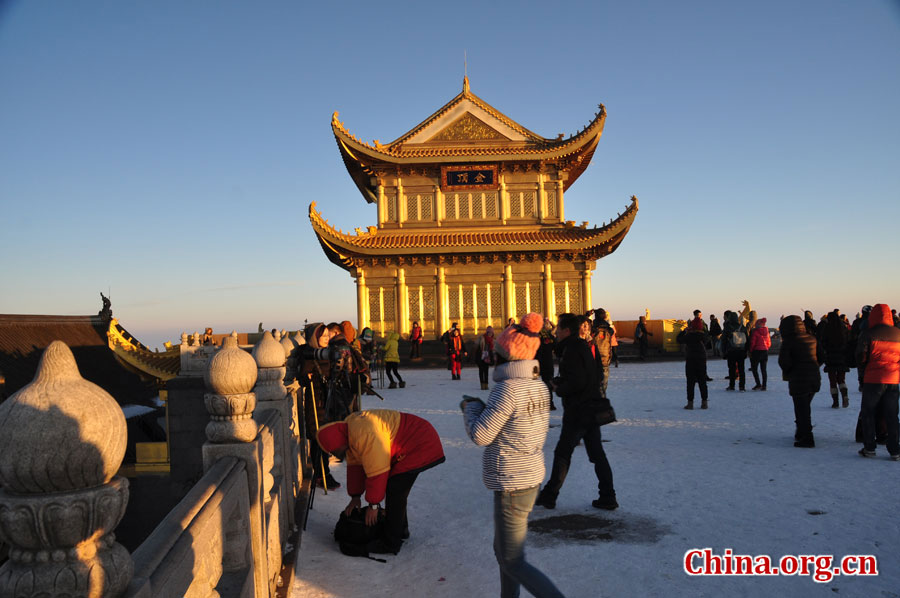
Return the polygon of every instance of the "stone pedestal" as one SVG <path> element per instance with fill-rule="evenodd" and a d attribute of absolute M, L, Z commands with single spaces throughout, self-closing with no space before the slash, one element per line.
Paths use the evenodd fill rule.
<path fill-rule="evenodd" d="M 122 594 L 131 579 L 134 564 L 125 548 L 115 542 L 114 530 L 124 514 L 128 499 L 128 480 L 115 476 L 125 452 L 126 426 L 122 412 L 115 400 L 99 387 L 81 378 L 70 348 L 56 340 L 44 352 L 34 380 L 0 405 L 0 434 L 4 447 L 0 454 L 0 539 L 10 545 L 9 560 L 0 569 L 0 597 L 70 597 L 113 598 Z"/>

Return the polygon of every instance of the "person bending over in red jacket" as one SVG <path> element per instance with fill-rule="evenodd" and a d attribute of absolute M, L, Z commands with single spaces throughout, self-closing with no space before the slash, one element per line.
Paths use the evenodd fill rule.
<path fill-rule="evenodd" d="M 419 473 L 444 462 L 445 458 L 438 434 L 429 422 L 415 415 L 389 410 L 369 410 L 353 413 L 342 421 L 328 424 L 319 429 L 317 440 L 323 450 L 338 457 L 345 457 L 347 466 L 347 489 L 351 499 L 345 510 L 346 515 L 355 508 L 360 508 L 363 492 L 368 503 L 365 515 L 366 525 L 375 525 L 381 501 L 385 499 L 385 536 L 382 542 L 369 546 L 369 552 L 397 554 L 409 534 L 406 505 L 409 493 Z"/>

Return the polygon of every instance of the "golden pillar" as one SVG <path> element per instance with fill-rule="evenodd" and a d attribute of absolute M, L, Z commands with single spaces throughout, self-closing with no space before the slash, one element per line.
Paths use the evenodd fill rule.
<path fill-rule="evenodd" d="M 499 203 L 498 208 L 499 214 L 499 218 L 502 224 L 506 224 L 506 222 L 509 217 L 510 208 L 509 205 L 509 198 L 505 181 L 501 176 L 499 195 Z"/>
<path fill-rule="evenodd" d="M 387 208 L 385 200 L 384 189 L 383 185 L 380 181 L 377 187 L 377 202 L 378 222 L 378 226 L 381 227 L 387 218 Z"/>
<path fill-rule="evenodd" d="M 357 293 L 357 305 L 358 317 L 357 330 L 360 331 L 369 325 L 368 302 L 368 290 L 366 286 L 364 271 L 358 268 L 356 277 Z"/>
<path fill-rule="evenodd" d="M 556 180 L 557 190 L 558 212 L 560 222 L 565 222 L 564 206 L 563 195 L 563 183 L 562 179 Z"/>
<path fill-rule="evenodd" d="M 397 185 L 397 194 L 396 198 L 397 204 L 395 208 L 397 216 L 397 222 L 401 228 L 407 219 L 407 215 L 406 202 L 403 196 L 403 189 L 401 181 L 398 178 Z"/>
<path fill-rule="evenodd" d="M 543 314 L 552 321 L 556 322 L 555 305 L 555 293 L 554 284 L 552 278 L 552 270 L 550 262 L 543 265 L 542 287 L 543 305 Z"/>
<path fill-rule="evenodd" d="M 399 267 L 397 271 L 398 311 L 399 319 L 396 326 L 396 331 L 402 335 L 409 333 L 408 326 L 409 314 L 407 286 L 405 280 L 405 268 Z"/>
<path fill-rule="evenodd" d="M 581 310 L 586 311 L 592 308 L 591 279 L 592 275 L 591 271 L 585 267 L 581 274 L 583 305 Z"/>
<path fill-rule="evenodd" d="M 438 227 L 443 226 L 443 221 L 446 217 L 445 199 L 442 191 L 439 185 L 434 185 L 435 207 L 435 218 Z"/>
<path fill-rule="evenodd" d="M 538 173 L 537 194 L 537 217 L 539 222 L 544 223 L 546 219 L 547 211 L 547 203 L 546 194 L 544 188 L 544 176 L 542 173 Z"/>
<path fill-rule="evenodd" d="M 504 296 L 504 305 L 505 309 L 503 326 L 505 328 L 507 320 L 511 317 L 516 318 L 515 295 L 512 268 L 508 263 L 504 268 L 503 282 Z"/>
<path fill-rule="evenodd" d="M 436 333 L 439 337 L 443 332 L 449 328 L 448 315 L 448 296 L 445 271 L 444 267 L 439 266 L 437 270 L 436 299 L 437 297 L 436 329 Z"/>

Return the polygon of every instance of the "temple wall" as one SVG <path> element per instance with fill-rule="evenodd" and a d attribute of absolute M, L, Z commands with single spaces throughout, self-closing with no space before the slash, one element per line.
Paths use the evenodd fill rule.
<path fill-rule="evenodd" d="M 528 312 L 539 312 L 554 319 L 560 312 L 583 313 L 590 308 L 590 279 L 593 262 L 528 262 L 439 265 L 392 266 L 357 269 L 357 284 L 359 288 L 361 271 L 364 283 L 359 298 L 359 328 L 370 327 L 380 336 L 396 330 L 403 335 L 409 334 L 413 320 L 419 322 L 426 338 L 437 338 L 454 322 L 458 323 L 464 336 L 471 337 L 480 333 L 487 325 L 503 328 L 510 317 L 516 318 Z"/>
<path fill-rule="evenodd" d="M 474 227 L 495 225 L 499 223 L 510 224 L 561 223 L 564 218 L 562 180 L 559 173 L 551 167 L 548 172 L 527 171 L 523 172 L 500 171 L 498 189 L 487 189 L 442 191 L 439 179 L 423 175 L 386 176 L 380 180 L 378 199 L 379 228 L 389 229 L 404 228 L 426 228 L 444 225 Z"/>

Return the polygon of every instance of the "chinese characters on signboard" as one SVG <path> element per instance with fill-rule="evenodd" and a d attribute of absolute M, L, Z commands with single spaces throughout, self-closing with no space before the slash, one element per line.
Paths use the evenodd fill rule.
<path fill-rule="evenodd" d="M 496 165 L 477 165 L 441 166 L 441 187 L 442 191 L 481 189 L 499 189 L 498 169 Z"/>

